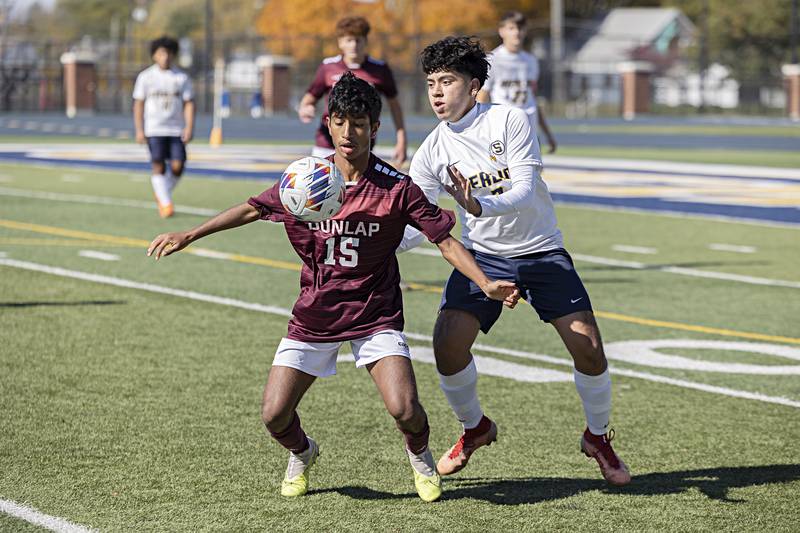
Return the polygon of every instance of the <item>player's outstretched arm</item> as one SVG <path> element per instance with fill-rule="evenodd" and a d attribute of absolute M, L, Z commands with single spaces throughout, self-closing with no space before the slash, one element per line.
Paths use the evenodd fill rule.
<path fill-rule="evenodd" d="M 514 308 L 520 298 L 519 291 L 513 282 L 501 280 L 490 280 L 479 267 L 472 256 L 460 242 L 452 237 L 448 237 L 437 244 L 444 258 L 463 274 L 479 286 L 489 298 L 503 302 L 506 307 Z"/>
<path fill-rule="evenodd" d="M 156 260 L 174 253 L 183 249 L 193 242 L 205 236 L 221 231 L 241 226 L 259 220 L 260 214 L 258 209 L 246 202 L 230 208 L 192 229 L 184 232 L 171 232 L 158 235 L 151 243 L 147 251 L 147 256 L 155 255 Z"/>

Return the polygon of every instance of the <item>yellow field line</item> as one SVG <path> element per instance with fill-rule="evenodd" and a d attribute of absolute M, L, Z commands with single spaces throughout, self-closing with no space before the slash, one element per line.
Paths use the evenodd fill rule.
<path fill-rule="evenodd" d="M 630 316 L 612 312 L 600 311 L 595 311 L 596 316 L 603 318 L 649 326 L 682 330 L 689 331 L 706 333 L 718 335 L 745 338 L 755 340 L 771 341 L 796 344 L 800 344 L 800 339 L 796 338 L 748 332 L 741 332 L 733 330 L 664 321 L 648 319 Z"/>
<path fill-rule="evenodd" d="M 99 241 L 93 241 L 78 239 L 47 239 L 25 238 L 0 238 L 0 245 L 44 246 L 68 246 L 72 247 L 81 246 L 125 246 L 123 245 L 117 245 Z"/>
<path fill-rule="evenodd" d="M 800 344 L 800 338 L 770 335 L 750 332 L 746 332 L 688 324 L 642 318 L 606 311 L 595 311 L 595 315 L 601 318 L 647 326 L 696 332 L 755 340 Z M 40 233 L 142 248 L 144 250 L 149 245 L 148 241 L 61 228 L 0 219 L 0 227 Z M 297 271 L 301 270 L 301 264 L 258 257 L 226 253 L 200 248 L 188 248 L 182 252 L 206 257 L 210 256 L 236 262 L 258 265 L 287 270 Z M 443 291 L 441 287 L 412 282 L 406 284 L 410 289 L 439 294 Z"/>

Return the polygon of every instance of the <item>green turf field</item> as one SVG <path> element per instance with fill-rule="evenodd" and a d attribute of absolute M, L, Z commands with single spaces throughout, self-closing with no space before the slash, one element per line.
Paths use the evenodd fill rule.
<path fill-rule="evenodd" d="M 506 313 L 475 354 L 515 366 L 517 373 L 481 377 L 480 390 L 485 411 L 500 425 L 499 443 L 476 453 L 467 469 L 446 482 L 444 500 L 433 505 L 418 501 L 401 439 L 366 373 L 342 361 L 336 377 L 316 382 L 299 408 L 305 429 L 321 444 L 322 459 L 312 472 L 312 492 L 295 502 L 278 496 L 287 453 L 268 438 L 259 418 L 260 396 L 273 355 L 298 289 L 298 262 L 278 224 L 258 223 L 211 237 L 157 263 L 145 257 L 146 243 L 159 232 L 189 228 L 205 217 L 180 213 L 165 222 L 157 217 L 146 178 L 132 173 L 0 165 L 3 187 L 66 194 L 72 201 L 0 196 L 0 298 L 0 498 L 97 530 L 420 531 L 630 530 L 793 531 L 800 522 L 800 460 L 796 457 L 800 435 L 800 297 L 798 229 L 559 206 L 560 226 L 593 301 L 615 373 L 613 425 L 618 435 L 614 446 L 633 471 L 634 481 L 624 489 L 607 488 L 595 464 L 578 452 L 584 417 L 571 380 L 569 358 L 552 328 L 541 323 L 527 304 Z M 406 328 L 416 349 L 427 349 L 441 288 L 450 270 L 441 257 L 404 253 L 401 264 L 406 290 Z M 177 191 L 178 205 L 220 210 L 263 190 L 266 182 L 189 179 Z M 460 431 L 440 391 L 433 365 L 415 362 L 421 399 L 429 414 L 436 457 L 450 446 Z M 691 341 L 658 352 L 682 357 L 682 366 L 667 368 L 613 358 L 625 341 Z M 565 381 L 521 382 L 518 378 L 537 369 L 565 372 Z M 747 276 L 782 284 L 757 284 L 691 275 L 686 271 Z M 236 300 L 228 305 L 163 292 L 169 288 Z M 0 530 L 33 531 L 37 528 L 0 512 Z M 697 370 L 698 365 L 751 365 L 738 373 Z M 757 248 L 752 254 L 709 249 L 719 243 Z M 595 258 L 646 263 L 647 268 L 635 269 L 598 262 Z M 762 344 L 743 351 L 721 344 L 698 345 L 697 341 Z M 617 251 L 618 245 L 656 249 L 648 255 Z M 97 252 L 118 256 L 118 261 L 99 261 Z M 242 309 L 244 303 L 261 304 L 260 309 Z"/>

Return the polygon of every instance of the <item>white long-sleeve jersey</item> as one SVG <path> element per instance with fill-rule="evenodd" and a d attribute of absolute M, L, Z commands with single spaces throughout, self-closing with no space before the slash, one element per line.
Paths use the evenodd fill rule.
<path fill-rule="evenodd" d="M 470 181 L 473 195 L 482 207 L 482 214 L 476 218 L 458 206 L 464 246 L 470 249 L 503 257 L 514 257 L 563 247 L 562 235 L 558 227 L 550 194 L 540 175 L 542 164 L 538 143 L 525 112 L 521 109 L 503 105 L 476 104 L 462 119 L 454 123 L 441 122 L 428 136 L 416 152 L 411 163 L 409 175 L 432 203 L 438 203 L 438 196 L 451 181 L 446 166 L 454 164 L 461 174 Z M 420 244 L 422 240 L 414 228 L 407 228 L 405 237 L 398 250 L 403 251 Z"/>

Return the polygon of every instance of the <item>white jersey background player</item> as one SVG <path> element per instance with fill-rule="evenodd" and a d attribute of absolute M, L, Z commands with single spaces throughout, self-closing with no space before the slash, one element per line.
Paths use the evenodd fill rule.
<path fill-rule="evenodd" d="M 192 84 L 188 75 L 173 65 L 178 49 L 178 41 L 166 36 L 151 41 L 151 54 L 154 64 L 140 73 L 137 77 L 133 92 L 134 105 L 133 112 L 137 143 L 147 143 L 150 153 L 152 172 L 151 180 L 160 216 L 169 218 L 174 212 L 172 193 L 184 170 L 186 158 L 185 144 L 192 140 L 194 125 L 194 108 Z M 170 160 L 169 173 L 166 166 L 166 160 Z"/>
<path fill-rule="evenodd" d="M 504 104 L 521 108 L 529 115 L 531 125 L 545 136 L 549 145 L 549 153 L 556 152 L 557 144 L 543 113 L 536 100 L 536 93 L 540 72 L 538 59 L 523 49 L 527 23 L 525 16 L 519 12 L 513 11 L 505 14 L 499 21 L 498 32 L 503 42 L 489 54 L 488 59 L 491 67 L 486 81 L 477 98 L 479 102 Z"/>
<path fill-rule="evenodd" d="M 611 382 L 600 336 L 587 293 L 562 242 L 549 192 L 540 175 L 541 164 L 538 145 L 525 112 L 512 106 L 477 104 L 476 96 L 486 78 L 489 64 L 479 43 L 465 37 L 448 37 L 425 48 L 421 55 L 431 105 L 440 123 L 428 136 L 413 157 L 409 174 L 433 203 L 444 189 L 459 202 L 463 242 L 489 277 L 513 281 L 541 319 L 554 325 L 574 361 L 575 384 L 584 408 L 587 424 L 581 440 L 581 450 L 596 459 L 607 482 L 620 485 L 630 482 L 630 472 L 611 447 L 613 432 L 608 429 L 611 406 Z M 474 450 L 495 440 L 498 426 L 483 413 L 477 395 L 477 373 L 470 350 L 480 329 L 486 334 L 501 314 L 502 305 L 485 299 L 476 285 L 455 270 L 446 283 L 434 332 L 434 351 L 442 390 L 465 431 L 457 442 L 437 463 L 440 474 L 451 474 L 465 467 Z M 419 243 L 422 239 L 407 230 L 401 250 Z"/>

